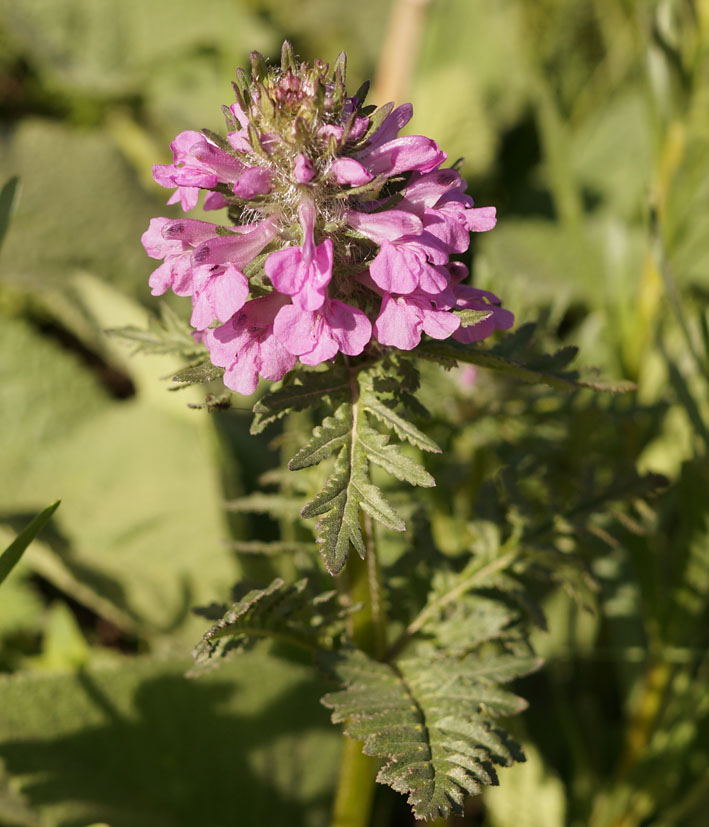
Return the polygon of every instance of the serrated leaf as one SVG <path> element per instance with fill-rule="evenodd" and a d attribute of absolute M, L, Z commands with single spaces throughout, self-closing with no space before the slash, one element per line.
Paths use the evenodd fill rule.
<path fill-rule="evenodd" d="M 347 417 L 347 405 L 341 405 L 335 412 L 334 417 L 328 417 L 318 426 L 313 430 L 313 436 L 306 446 L 299 450 L 288 464 L 289 470 L 297 470 L 318 464 L 328 456 L 341 448 L 347 441 L 350 429 L 350 423 Z"/>
<path fill-rule="evenodd" d="M 192 335 L 192 329 L 166 304 L 162 304 L 160 308 L 160 318 L 150 317 L 146 328 L 140 328 L 133 325 L 117 328 L 112 328 L 106 331 L 110 335 L 135 344 L 134 353 L 159 354 L 175 354 L 186 360 L 192 360 L 196 357 L 206 356 L 207 352 L 205 347 L 196 343 Z"/>
<path fill-rule="evenodd" d="M 179 371 L 172 376 L 172 381 L 180 383 L 177 387 L 170 389 L 175 390 L 185 386 L 194 384 L 207 383 L 222 377 L 224 373 L 224 369 L 213 365 L 210 361 L 203 361 L 187 367 Z"/>
<path fill-rule="evenodd" d="M 247 649 L 258 639 L 269 638 L 311 650 L 332 645 L 335 637 L 343 631 L 345 617 L 360 607 L 344 607 L 337 603 L 335 590 L 313 595 L 309 592 L 307 578 L 287 586 L 282 579 L 277 578 L 265 589 L 253 589 L 226 611 L 206 633 L 193 651 L 194 666 L 190 674 L 195 675 L 214 667 L 230 654 Z M 208 607 L 200 613 L 213 618 L 214 607 Z"/>
<path fill-rule="evenodd" d="M 440 447 L 414 425 L 400 416 L 387 404 L 370 392 L 362 396 L 364 408 L 383 424 L 393 430 L 401 440 L 405 440 L 422 450 L 434 453 L 441 453 Z"/>
<path fill-rule="evenodd" d="M 461 310 L 455 310 L 454 313 L 460 319 L 461 327 L 471 327 L 483 321 L 488 318 L 493 314 L 493 310 L 483 310 L 463 309 Z"/>
<path fill-rule="evenodd" d="M 378 460 L 384 458 L 403 475 L 402 467 L 410 477 L 414 472 L 404 463 L 396 463 L 396 458 L 391 459 L 370 438 L 368 442 L 363 438 L 361 429 L 368 429 L 360 403 L 343 403 L 337 411 L 337 419 L 332 419 L 325 431 L 323 446 L 338 443 L 341 447 L 334 468 L 323 490 L 312 499 L 301 511 L 303 518 L 320 517 L 314 529 L 317 542 L 328 571 L 334 575 L 342 569 L 346 562 L 350 543 L 363 559 L 366 551 L 359 523 L 359 511 L 360 507 L 390 530 L 404 531 L 405 524 L 369 479 L 368 459 L 377 460 L 369 454 L 369 449 L 376 450 Z M 372 431 L 374 437 L 382 436 Z M 421 468 L 412 462 L 413 468 Z"/>
<path fill-rule="evenodd" d="M 524 758 L 519 748 L 494 721 L 498 716 L 518 713 L 527 706 L 523 700 L 497 685 L 539 667 L 538 659 L 503 656 L 482 661 L 471 655 L 461 659 L 443 656 L 405 659 L 393 665 L 372 660 L 360 650 L 321 655 L 322 665 L 345 685 L 342 691 L 325 694 L 321 702 L 332 710 L 332 722 L 344 724 L 345 735 L 365 742 L 364 753 L 386 760 L 376 779 L 405 794 L 418 819 L 446 818 L 451 812 L 462 814 L 465 794 L 478 794 L 485 785 L 497 783 L 493 764 L 507 765 Z"/>
<path fill-rule="evenodd" d="M 610 382 L 581 378 L 578 371 L 563 370 L 575 354 L 575 348 L 563 348 L 555 354 L 522 362 L 505 355 L 501 349 L 486 349 L 473 345 L 466 345 L 450 340 L 446 341 L 429 341 L 422 343 L 416 351 L 417 355 L 439 361 L 451 360 L 455 363 L 460 362 L 468 363 L 495 370 L 529 383 L 543 383 L 556 389 L 568 391 L 583 388 L 612 393 L 622 393 L 634 390 L 636 385 L 626 381 Z"/>
<path fill-rule="evenodd" d="M 254 406 L 254 418 L 251 428 L 251 434 L 259 434 L 267 427 L 290 411 L 299 410 L 318 405 L 325 399 L 332 401 L 339 399 L 351 390 L 347 377 L 339 371 L 332 370 L 325 372 L 303 372 L 298 375 L 298 382 L 291 383 L 264 395 Z"/>
<path fill-rule="evenodd" d="M 409 457 L 401 453 L 397 445 L 389 444 L 389 436 L 378 433 L 364 422 L 361 427 L 359 433 L 359 439 L 368 459 L 383 468 L 398 479 L 416 486 L 431 487 L 435 486 L 435 480 L 421 465 Z"/>

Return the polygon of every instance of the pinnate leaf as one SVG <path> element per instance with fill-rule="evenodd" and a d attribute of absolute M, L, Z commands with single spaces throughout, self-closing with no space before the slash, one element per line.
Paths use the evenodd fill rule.
<path fill-rule="evenodd" d="M 462 814 L 464 794 L 479 794 L 484 786 L 498 783 L 493 764 L 506 765 L 525 759 L 519 747 L 496 723 L 497 716 L 517 714 L 527 706 L 524 700 L 497 685 L 539 668 L 539 659 L 498 655 L 482 659 L 474 655 L 458 658 L 441 655 L 404 659 L 393 665 L 372 660 L 361 651 L 343 651 L 321 655 L 322 666 L 345 685 L 342 690 L 326 694 L 321 702 L 332 711 L 332 722 L 344 724 L 345 735 L 364 742 L 364 753 L 385 759 L 376 779 L 407 795 L 417 819 L 445 818 L 452 812 Z"/>
<path fill-rule="evenodd" d="M 312 650 L 320 646 L 331 647 L 335 637 L 342 631 L 345 617 L 359 607 L 344 607 L 337 603 L 335 590 L 312 596 L 306 578 L 287 586 L 282 579 L 276 578 L 268 587 L 250 591 L 230 608 L 209 606 L 198 612 L 213 619 L 220 613 L 224 613 L 207 632 L 193 651 L 194 666 L 190 674 L 195 675 L 214 667 L 230 654 L 247 649 L 258 639 L 269 638 Z"/>

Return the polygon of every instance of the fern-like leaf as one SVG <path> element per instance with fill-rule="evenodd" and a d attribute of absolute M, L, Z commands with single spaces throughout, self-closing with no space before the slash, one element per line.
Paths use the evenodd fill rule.
<path fill-rule="evenodd" d="M 343 631 L 346 616 L 359 608 L 359 606 L 343 607 L 337 602 L 335 590 L 313 596 L 309 591 L 307 578 L 287 586 L 282 579 L 276 578 L 267 588 L 251 590 L 228 610 L 218 607 L 224 614 L 207 632 L 193 651 L 194 665 L 189 675 L 193 676 L 216 666 L 232 653 L 248 649 L 257 639 L 270 638 L 314 651 L 320 647 L 331 647 L 336 637 Z M 213 605 L 197 612 L 214 619 L 217 614 Z"/>
<path fill-rule="evenodd" d="M 446 818 L 450 812 L 461 813 L 465 794 L 479 794 L 484 786 L 498 783 L 493 764 L 505 766 L 524 759 L 521 749 L 495 722 L 498 716 L 517 714 L 526 707 L 525 701 L 498 686 L 539 667 L 539 660 L 508 655 L 455 657 L 436 655 L 404 659 L 393 665 L 372 660 L 361 651 L 341 651 L 321 655 L 322 665 L 345 686 L 342 690 L 326 694 L 321 702 L 332 711 L 332 722 L 344 724 L 345 735 L 364 742 L 364 753 L 385 759 L 376 780 L 408 795 L 408 801 L 417 819 Z"/>
<path fill-rule="evenodd" d="M 610 382 L 582 378 L 577 370 L 569 370 L 568 366 L 577 354 L 577 347 L 565 347 L 552 354 L 530 354 L 526 351 L 534 334 L 535 324 L 526 324 L 492 348 L 485 348 L 475 344 L 462 344 L 453 340 L 423 342 L 416 350 L 417 356 L 452 365 L 460 362 L 473 364 L 513 376 L 524 382 L 546 384 L 556 389 L 568 391 L 583 388 L 612 393 L 628 392 L 636 388 L 633 383 L 624 381 Z"/>
<path fill-rule="evenodd" d="M 296 380 L 264 395 L 254 406 L 254 417 L 251 428 L 251 434 L 259 434 L 267 427 L 291 411 L 300 410 L 315 406 L 324 401 L 335 402 L 350 392 L 349 377 L 337 368 L 325 372 L 303 371 L 297 375 Z"/>

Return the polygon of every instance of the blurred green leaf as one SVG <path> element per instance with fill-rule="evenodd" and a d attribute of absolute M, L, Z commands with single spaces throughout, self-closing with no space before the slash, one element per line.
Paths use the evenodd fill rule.
<path fill-rule="evenodd" d="M 57 501 L 46 508 L 39 514 L 32 521 L 0 555 L 0 585 L 6 579 L 10 572 L 18 562 L 25 550 L 41 531 L 59 506 L 61 501 Z"/>
<path fill-rule="evenodd" d="M 15 176 L 11 178 L 5 183 L 0 191 L 0 247 L 1 247 L 8 229 L 12 213 L 15 206 L 19 187 L 19 178 Z"/>
<path fill-rule="evenodd" d="M 125 659 L 114 666 L 88 669 L 76 674 L 25 673 L 14 677 L 0 676 L 0 755 L 26 803 L 38 810 L 46 827 L 105 822 L 114 827 L 188 827 L 234 823 L 237 812 L 239 824 L 286 824 L 296 827 L 325 827 L 339 739 L 316 700 L 325 687 L 311 680 L 311 667 L 277 660 L 260 653 L 245 653 L 236 668 L 225 664 L 216 680 L 209 675 L 196 682 L 183 678 L 186 660 Z"/>

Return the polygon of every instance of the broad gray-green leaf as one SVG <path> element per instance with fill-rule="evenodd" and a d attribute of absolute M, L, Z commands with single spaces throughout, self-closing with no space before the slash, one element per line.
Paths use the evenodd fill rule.
<path fill-rule="evenodd" d="M 221 670 L 196 681 L 184 679 L 189 659 L 121 658 L 115 665 L 91 666 L 79 673 L 27 673 L 0 676 L 0 759 L 27 808 L 38 811 L 41 825 L 89 825 L 97 822 L 115 827 L 186 827 L 234 824 L 237 801 L 239 824 L 275 823 L 298 827 L 319 827 L 326 824 L 340 738 L 315 700 L 326 688 L 312 679 L 312 667 L 270 657 L 261 651 L 244 653 L 237 663 L 225 664 Z"/>
<path fill-rule="evenodd" d="M 329 693 L 322 699 L 323 704 L 333 710 L 332 722 L 344 724 L 345 735 L 365 742 L 364 753 L 385 759 L 376 779 L 407 795 L 417 819 L 445 818 L 452 812 L 462 814 L 465 794 L 479 794 L 486 785 L 498 783 L 493 764 L 509 765 L 515 760 L 524 760 L 521 750 L 496 723 L 497 716 L 517 714 L 527 706 L 523 700 L 497 685 L 537 669 L 538 659 L 507 656 L 490 657 L 482 661 L 471 655 L 461 659 L 441 656 L 400 660 L 395 666 L 373 660 L 360 651 L 323 654 L 322 663 L 345 686 L 341 691 Z"/>

